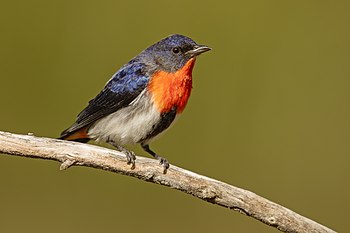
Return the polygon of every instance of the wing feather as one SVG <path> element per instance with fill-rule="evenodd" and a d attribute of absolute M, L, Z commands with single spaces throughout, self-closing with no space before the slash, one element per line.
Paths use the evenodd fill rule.
<path fill-rule="evenodd" d="M 127 106 L 137 98 L 145 88 L 149 80 L 148 76 L 145 72 L 145 65 L 141 63 L 129 63 L 124 66 L 109 80 L 104 88 L 94 99 L 90 100 L 88 106 L 80 112 L 75 123 L 61 134 L 61 139 L 76 131 L 91 124 L 100 119 Z"/>

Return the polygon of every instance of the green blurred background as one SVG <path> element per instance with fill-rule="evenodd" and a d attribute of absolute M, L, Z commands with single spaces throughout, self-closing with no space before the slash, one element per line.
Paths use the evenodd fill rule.
<path fill-rule="evenodd" d="M 56 137 L 75 120 L 76 115 L 98 92 L 116 70 L 143 49 L 169 34 L 178 33 L 189 36 L 198 42 L 211 46 L 213 50 L 199 58 L 194 73 L 194 88 L 187 109 L 174 127 L 153 144 L 153 148 L 168 159 L 171 163 L 252 191 L 340 232 L 350 231 L 348 210 L 350 193 L 349 179 L 350 129 L 350 1 L 208 1 L 51 1 L 21 1 L 3 1 L 1 5 L 0 70 L 1 74 L 0 99 L 0 130 L 26 134 L 32 132 L 38 136 Z M 198 232 L 278 232 L 272 228 L 240 214 L 202 201 L 174 190 L 112 173 L 78 166 L 60 173 L 58 162 L 20 158 L 0 155 L 0 232 Z M 132 147 L 138 154 L 145 155 L 138 147 Z"/>

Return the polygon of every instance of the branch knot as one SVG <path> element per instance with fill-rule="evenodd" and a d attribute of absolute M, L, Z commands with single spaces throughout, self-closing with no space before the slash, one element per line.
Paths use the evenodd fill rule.
<path fill-rule="evenodd" d="M 72 159 L 67 159 L 62 162 L 64 163 L 61 163 L 60 168 L 61 172 L 63 170 L 65 170 L 72 166 L 76 163 L 76 161 Z"/>

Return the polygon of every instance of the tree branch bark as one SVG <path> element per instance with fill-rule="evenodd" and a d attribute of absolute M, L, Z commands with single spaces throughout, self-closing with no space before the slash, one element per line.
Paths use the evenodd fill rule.
<path fill-rule="evenodd" d="M 92 145 L 35 136 L 14 134 L 0 131 L 0 153 L 25 157 L 55 160 L 61 163 L 60 169 L 64 170 L 74 165 L 92 167 L 134 177 L 146 181 L 170 187 L 192 195 L 196 197 L 214 204 L 231 209 L 252 217 L 283 232 L 308 233 L 323 233 L 336 232 L 328 228 L 298 214 L 282 206 L 272 202 L 249 191 L 203 176 L 181 168 L 171 165 L 166 175 L 162 173 L 162 168 L 156 160 L 142 157 L 137 157 L 135 170 L 131 170 L 129 165 L 126 164 L 126 158 L 123 153 L 113 150 Z"/>

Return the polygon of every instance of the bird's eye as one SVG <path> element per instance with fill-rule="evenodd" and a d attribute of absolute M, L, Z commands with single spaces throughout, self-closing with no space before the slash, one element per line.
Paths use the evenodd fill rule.
<path fill-rule="evenodd" d="M 174 51 L 172 52 L 176 54 L 180 52 L 180 49 L 178 47 L 175 47 L 175 49 L 174 47 L 172 51 Z"/>

